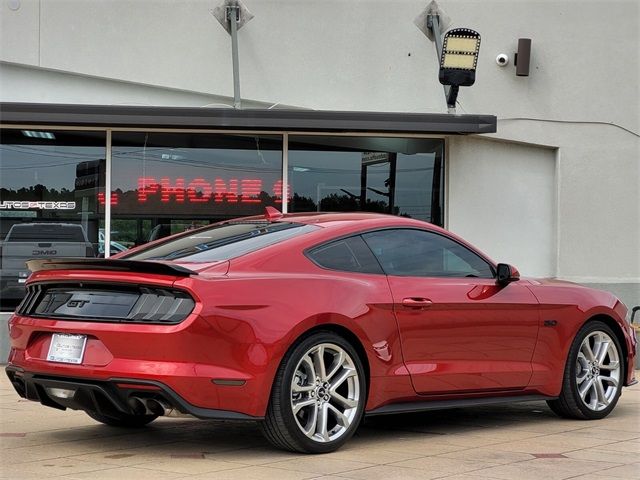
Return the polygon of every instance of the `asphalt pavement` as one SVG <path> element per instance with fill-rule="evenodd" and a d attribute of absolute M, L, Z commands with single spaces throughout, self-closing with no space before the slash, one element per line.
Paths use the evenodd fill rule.
<path fill-rule="evenodd" d="M 619 405 L 608 418 L 597 421 L 564 420 L 555 416 L 543 401 L 385 417 L 368 420 L 346 446 L 334 453 L 320 456 L 287 453 L 272 448 L 261 436 L 257 426 L 185 419 L 161 418 L 146 428 L 126 431 L 98 424 L 82 412 L 54 410 L 19 398 L 3 374 L 0 387 L 0 479 L 29 479 L 60 478 L 71 480 L 147 480 L 183 479 L 248 480 L 268 479 L 379 480 L 445 479 L 450 480 L 542 480 L 573 479 L 577 480 L 640 479 L 640 385 L 624 389 Z"/>

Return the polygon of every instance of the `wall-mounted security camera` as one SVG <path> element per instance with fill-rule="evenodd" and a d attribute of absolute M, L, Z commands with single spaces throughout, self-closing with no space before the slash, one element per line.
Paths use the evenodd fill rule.
<path fill-rule="evenodd" d="M 509 62 L 509 58 L 507 54 L 499 54 L 496 58 L 496 64 L 502 67 L 506 66 Z"/>

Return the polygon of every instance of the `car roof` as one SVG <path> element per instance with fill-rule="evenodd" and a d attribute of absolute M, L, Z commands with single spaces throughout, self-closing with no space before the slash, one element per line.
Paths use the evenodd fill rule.
<path fill-rule="evenodd" d="M 302 213 L 282 214 L 270 219 L 265 216 L 244 217 L 236 219 L 237 222 L 266 222 L 273 223 L 286 222 L 320 227 L 316 231 L 304 236 L 290 238 L 275 245 L 245 255 L 247 262 L 255 255 L 262 255 L 262 251 L 269 251 L 268 255 L 275 251 L 280 251 L 288 255 L 290 251 L 288 246 L 295 244 L 303 250 L 342 237 L 374 230 L 394 228 L 407 228 L 427 230 L 444 235 L 469 248 L 490 263 L 495 265 L 495 261 L 461 237 L 436 225 L 421 220 L 389 214 L 364 212 L 300 212 Z"/>
<path fill-rule="evenodd" d="M 359 212 L 303 212 L 299 213 L 285 214 L 280 218 L 283 220 L 293 221 L 297 223 L 314 224 L 321 224 L 340 222 L 355 222 L 378 219 L 386 219 L 399 218 L 395 216 L 379 213 Z"/>
<path fill-rule="evenodd" d="M 302 212 L 298 213 L 280 214 L 277 218 L 269 219 L 264 215 L 259 215 L 234 219 L 221 223 L 249 222 L 289 222 L 312 225 L 333 230 L 352 230 L 374 228 L 399 227 L 427 229 L 455 237 L 461 240 L 454 234 L 434 224 L 421 220 L 391 214 L 367 212 Z"/>
<path fill-rule="evenodd" d="M 239 223 L 254 223 L 258 224 L 273 223 L 292 223 L 317 227 L 316 231 L 302 237 L 289 238 L 277 244 L 271 245 L 243 255 L 247 257 L 252 257 L 266 250 L 272 252 L 282 248 L 286 250 L 293 243 L 300 243 L 303 248 L 344 236 L 372 230 L 392 228 L 410 228 L 428 230 L 448 236 L 465 245 L 490 260 L 486 255 L 479 251 L 475 247 L 456 235 L 436 225 L 420 220 L 389 214 L 365 212 L 305 212 L 286 214 L 281 214 L 274 209 L 275 213 L 271 218 L 268 214 L 241 217 L 205 226 L 166 238 L 158 239 L 127 251 L 127 257 L 137 252 L 167 241 L 171 238 L 176 238 L 186 235 L 190 235 L 217 225 L 221 226 Z"/>
<path fill-rule="evenodd" d="M 324 228 L 339 229 L 352 227 L 357 229 L 378 228 L 391 227 L 424 228 L 434 231 L 444 233 L 451 236 L 451 233 L 438 226 L 425 221 L 394 215 L 381 213 L 361 212 L 306 212 L 302 213 L 285 214 L 276 221 L 286 221 L 305 224 L 316 225 Z"/>
<path fill-rule="evenodd" d="M 270 220 L 276 222 L 288 222 L 317 225 L 323 227 L 340 224 L 379 221 L 387 221 L 395 224 L 400 223 L 429 225 L 438 228 L 434 225 L 421 221 L 395 215 L 379 213 L 363 212 L 302 212 L 298 213 L 283 214 L 275 219 Z M 270 221 L 264 216 L 259 216 L 241 217 L 228 222 L 257 221 Z"/>

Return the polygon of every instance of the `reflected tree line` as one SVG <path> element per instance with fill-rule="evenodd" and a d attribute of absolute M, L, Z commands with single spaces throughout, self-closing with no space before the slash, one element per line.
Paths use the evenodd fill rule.
<path fill-rule="evenodd" d="M 75 190 L 71 190 L 64 188 L 58 190 L 54 188 L 49 188 L 41 184 L 28 187 L 24 187 L 14 190 L 15 189 L 0 188 L 0 201 L 4 200 L 11 201 L 73 201 L 75 198 Z"/>
<path fill-rule="evenodd" d="M 148 195 L 145 201 L 140 201 L 140 192 L 136 189 L 125 191 L 117 189 L 112 192 L 112 211 L 114 215 L 120 214 L 127 215 L 135 214 L 148 215 L 186 215 L 190 217 L 202 215 L 248 215 L 261 213 L 264 206 L 281 206 L 281 198 L 264 191 L 248 200 L 240 196 L 204 197 L 202 192 L 185 190 L 173 192 L 168 200 L 162 201 L 160 194 Z M 389 213 L 388 203 L 384 201 L 367 199 L 363 209 L 360 197 L 352 195 L 332 193 L 321 199 L 319 207 L 313 198 L 295 193 L 289 200 L 290 211 L 302 212 L 309 211 L 332 211 L 336 212 L 363 211 Z M 49 188 L 41 184 L 17 189 L 0 188 L 0 201 L 72 201 L 88 196 L 98 204 L 98 189 L 76 190 Z M 401 214 L 396 206 L 394 214 Z M 179 203 L 175 198 L 183 198 Z"/>

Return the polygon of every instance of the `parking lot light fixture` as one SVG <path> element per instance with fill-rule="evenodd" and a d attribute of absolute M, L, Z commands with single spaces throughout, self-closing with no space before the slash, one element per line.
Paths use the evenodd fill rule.
<path fill-rule="evenodd" d="M 478 57 L 480 45 L 480 34 L 473 30 L 465 28 L 451 29 L 444 36 L 443 47 L 440 62 L 439 79 L 440 83 L 451 87 L 447 96 L 447 104 L 450 110 L 455 108 L 458 92 L 460 86 L 470 86 L 474 84 Z"/>

